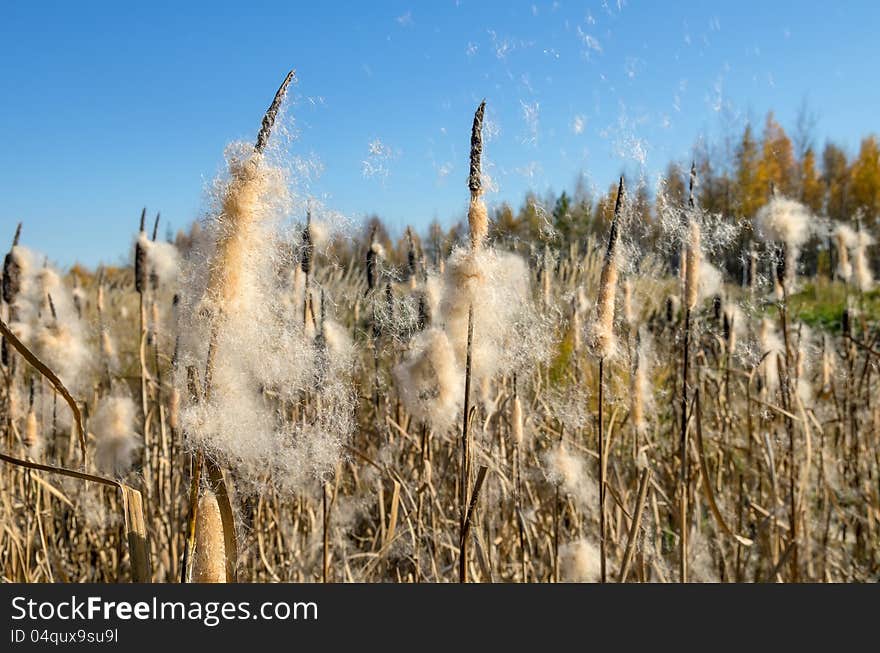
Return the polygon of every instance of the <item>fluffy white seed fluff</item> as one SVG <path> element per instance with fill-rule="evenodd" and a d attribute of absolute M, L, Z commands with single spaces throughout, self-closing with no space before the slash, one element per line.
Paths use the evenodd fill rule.
<path fill-rule="evenodd" d="M 95 437 L 95 463 L 102 472 L 119 476 L 124 475 L 131 467 L 134 455 L 139 446 L 139 439 L 135 429 L 136 406 L 131 398 L 122 396 L 111 396 L 100 399 L 90 422 L 90 428 Z"/>
<path fill-rule="evenodd" d="M 579 539 L 562 545 L 559 550 L 560 558 L 560 571 L 562 580 L 566 582 L 581 582 L 594 583 L 600 581 L 601 568 L 600 552 L 596 545 L 587 539 Z"/>
<path fill-rule="evenodd" d="M 755 228 L 759 237 L 768 242 L 780 242 L 786 244 L 786 282 L 794 280 L 796 272 L 796 265 L 801 248 L 809 238 L 812 219 L 810 212 L 804 205 L 796 201 L 781 197 L 774 197 L 765 205 L 759 209 L 755 217 Z"/>
<path fill-rule="evenodd" d="M 433 327 L 418 335 L 411 344 L 410 350 L 404 360 L 393 369 L 394 376 L 403 404 L 416 420 L 420 420 L 439 430 L 448 427 L 455 419 L 463 397 L 463 372 L 457 362 L 453 346 L 444 330 Z"/>

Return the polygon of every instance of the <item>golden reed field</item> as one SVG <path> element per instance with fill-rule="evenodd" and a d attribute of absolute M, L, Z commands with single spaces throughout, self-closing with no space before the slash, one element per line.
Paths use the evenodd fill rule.
<path fill-rule="evenodd" d="M 323 206 L 300 195 L 272 132 L 283 113 L 290 72 L 265 115 L 255 142 L 228 145 L 225 171 L 211 186 L 208 216 L 170 242 L 156 238 L 160 223 L 142 212 L 128 266 L 58 270 L 39 254 L 39 234 L 10 224 L 3 268 L 0 411 L 0 577 L 5 582 L 629 582 L 868 582 L 880 578 L 880 296 L 874 288 L 876 222 L 856 206 L 836 220 L 823 210 L 825 190 L 814 173 L 796 194 L 765 164 L 765 177 L 732 180 L 753 190 L 737 210 L 704 200 L 711 187 L 700 164 L 670 178 L 647 208 L 643 189 L 620 178 L 598 202 L 586 228 L 562 197 L 553 215 L 486 209 L 482 168 L 484 103 L 476 108 L 470 142 L 467 219 L 448 233 L 436 227 L 421 236 L 410 228 L 394 243 L 378 219 L 363 227 L 337 220 Z M 770 116 L 764 143 L 784 136 Z M 865 180 L 855 163 L 854 185 Z"/>

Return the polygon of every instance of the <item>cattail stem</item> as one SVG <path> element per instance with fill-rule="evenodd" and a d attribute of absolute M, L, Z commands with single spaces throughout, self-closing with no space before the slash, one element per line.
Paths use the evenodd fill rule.
<path fill-rule="evenodd" d="M 470 440 L 469 436 L 470 424 L 469 418 L 470 406 L 471 377 L 473 334 L 473 305 L 469 305 L 468 314 L 468 326 L 465 373 L 465 391 L 461 438 L 460 500 L 460 545 L 459 568 L 459 580 L 462 584 L 467 582 L 467 549 L 466 524 L 470 470 Z"/>
<path fill-rule="evenodd" d="M 680 530 L 680 561 L 679 574 L 681 583 L 687 582 L 688 574 L 687 559 L 688 553 L 687 534 L 688 526 L 687 522 L 688 500 L 687 494 L 688 490 L 687 430 L 688 372 L 690 340 L 691 314 L 691 309 L 686 306 L 683 339 L 683 353 L 681 403 L 680 407 L 681 413 L 680 446 L 680 495 L 679 508 Z"/>
<path fill-rule="evenodd" d="M 635 545 L 641 525 L 642 515 L 649 485 L 650 475 L 650 468 L 646 467 L 642 472 L 640 477 L 638 495 L 635 512 L 632 521 L 629 533 L 628 541 L 618 578 L 618 583 L 625 583 L 626 581 Z"/>

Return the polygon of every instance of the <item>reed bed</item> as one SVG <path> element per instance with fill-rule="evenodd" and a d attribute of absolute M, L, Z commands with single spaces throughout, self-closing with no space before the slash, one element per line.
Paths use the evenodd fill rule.
<path fill-rule="evenodd" d="M 644 251 L 639 242 L 640 214 L 621 177 L 613 210 L 594 237 L 563 247 L 541 242 L 525 257 L 523 244 L 496 238 L 483 196 L 483 102 L 472 120 L 467 230 L 448 240 L 409 229 L 396 245 L 377 227 L 359 232 L 295 188 L 272 138 L 293 74 L 285 79 L 263 120 L 256 144 L 233 144 L 227 152 L 228 169 L 214 186 L 210 216 L 176 245 L 157 241 L 158 215 L 149 236 L 144 209 L 136 226 L 130 267 L 60 272 L 42 260 L 26 223 L 15 231 L 3 268 L 0 428 L 0 576 L 6 582 L 226 582 L 866 582 L 880 575 L 880 333 L 871 272 L 872 234 L 843 225 L 822 226 L 837 251 L 835 280 L 801 277 L 798 260 L 813 228 L 804 206 L 773 193 L 748 225 L 701 210 L 692 193 L 682 206 L 666 202 L 656 251 Z M 844 295 L 846 307 L 838 324 L 807 326 L 805 292 Z M 741 254 L 749 272 L 741 281 L 723 273 L 722 256 L 744 241 L 742 229 L 756 237 Z"/>

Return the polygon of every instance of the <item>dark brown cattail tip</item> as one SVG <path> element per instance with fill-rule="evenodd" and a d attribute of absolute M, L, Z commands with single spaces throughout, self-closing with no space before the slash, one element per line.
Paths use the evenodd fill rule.
<path fill-rule="evenodd" d="M 4 263 L 2 285 L 2 297 L 4 302 L 10 305 L 14 302 L 20 290 L 21 284 L 21 268 L 12 251 L 5 255 Z"/>
<path fill-rule="evenodd" d="M 786 257 L 787 259 L 786 249 L 784 244 L 779 244 L 776 246 L 775 257 L 775 268 L 778 282 L 782 285 L 785 281 L 787 271 L 786 266 Z"/>
<path fill-rule="evenodd" d="M 147 285 L 147 272 L 146 251 L 139 239 L 135 247 L 135 259 L 134 263 L 135 267 L 135 288 L 137 292 L 142 294 L 145 290 Z"/>
<path fill-rule="evenodd" d="M 154 242 L 157 240 L 158 230 L 160 219 L 160 212 L 157 212 L 154 222 L 152 233 L 152 238 L 150 239 Z"/>
<path fill-rule="evenodd" d="M 144 207 L 141 214 L 140 218 L 139 227 L 139 232 L 143 233 L 145 230 L 146 211 L 146 207 Z"/>
<path fill-rule="evenodd" d="M 309 274 L 311 271 L 314 247 L 311 236 L 311 231 L 309 222 L 308 221 L 302 233 L 301 242 L 302 253 L 301 256 L 301 268 L 304 274 Z"/>
<path fill-rule="evenodd" d="M 692 161 L 692 165 L 690 171 L 689 183 L 689 187 L 688 206 L 691 208 L 695 208 L 695 196 L 694 192 L 695 190 L 697 178 L 697 173 L 695 161 Z"/>
<path fill-rule="evenodd" d="M 367 251 L 366 260 L 366 267 L 367 285 L 368 291 L 373 289 L 375 285 L 375 253 L 371 246 Z"/>
<path fill-rule="evenodd" d="M 18 246 L 20 239 L 22 228 L 22 222 L 19 222 L 16 229 L 13 240 L 12 247 Z"/>
<path fill-rule="evenodd" d="M 430 322 L 429 308 L 424 294 L 420 294 L 418 300 L 418 306 L 417 331 L 423 331 Z"/>
<path fill-rule="evenodd" d="M 625 191 L 624 186 L 624 179 L 621 174 L 613 217 L 611 225 L 606 253 L 606 260 L 610 260 L 614 256 L 619 228 L 618 223 Z"/>
<path fill-rule="evenodd" d="M 483 146 L 482 131 L 485 107 L 485 99 L 480 104 L 475 112 L 472 129 L 470 155 L 470 171 L 468 184 L 471 193 L 475 196 L 480 194 L 482 186 L 481 159 Z"/>
<path fill-rule="evenodd" d="M 276 93 L 272 102 L 265 114 L 262 120 L 262 125 L 254 148 L 257 153 L 262 153 L 266 146 L 279 110 L 285 98 L 289 85 L 295 76 L 295 70 L 291 70 L 288 74 Z"/>
<path fill-rule="evenodd" d="M 51 294 L 47 293 L 47 299 L 50 310 L 53 320 L 57 320 L 57 314 L 55 306 Z"/>

